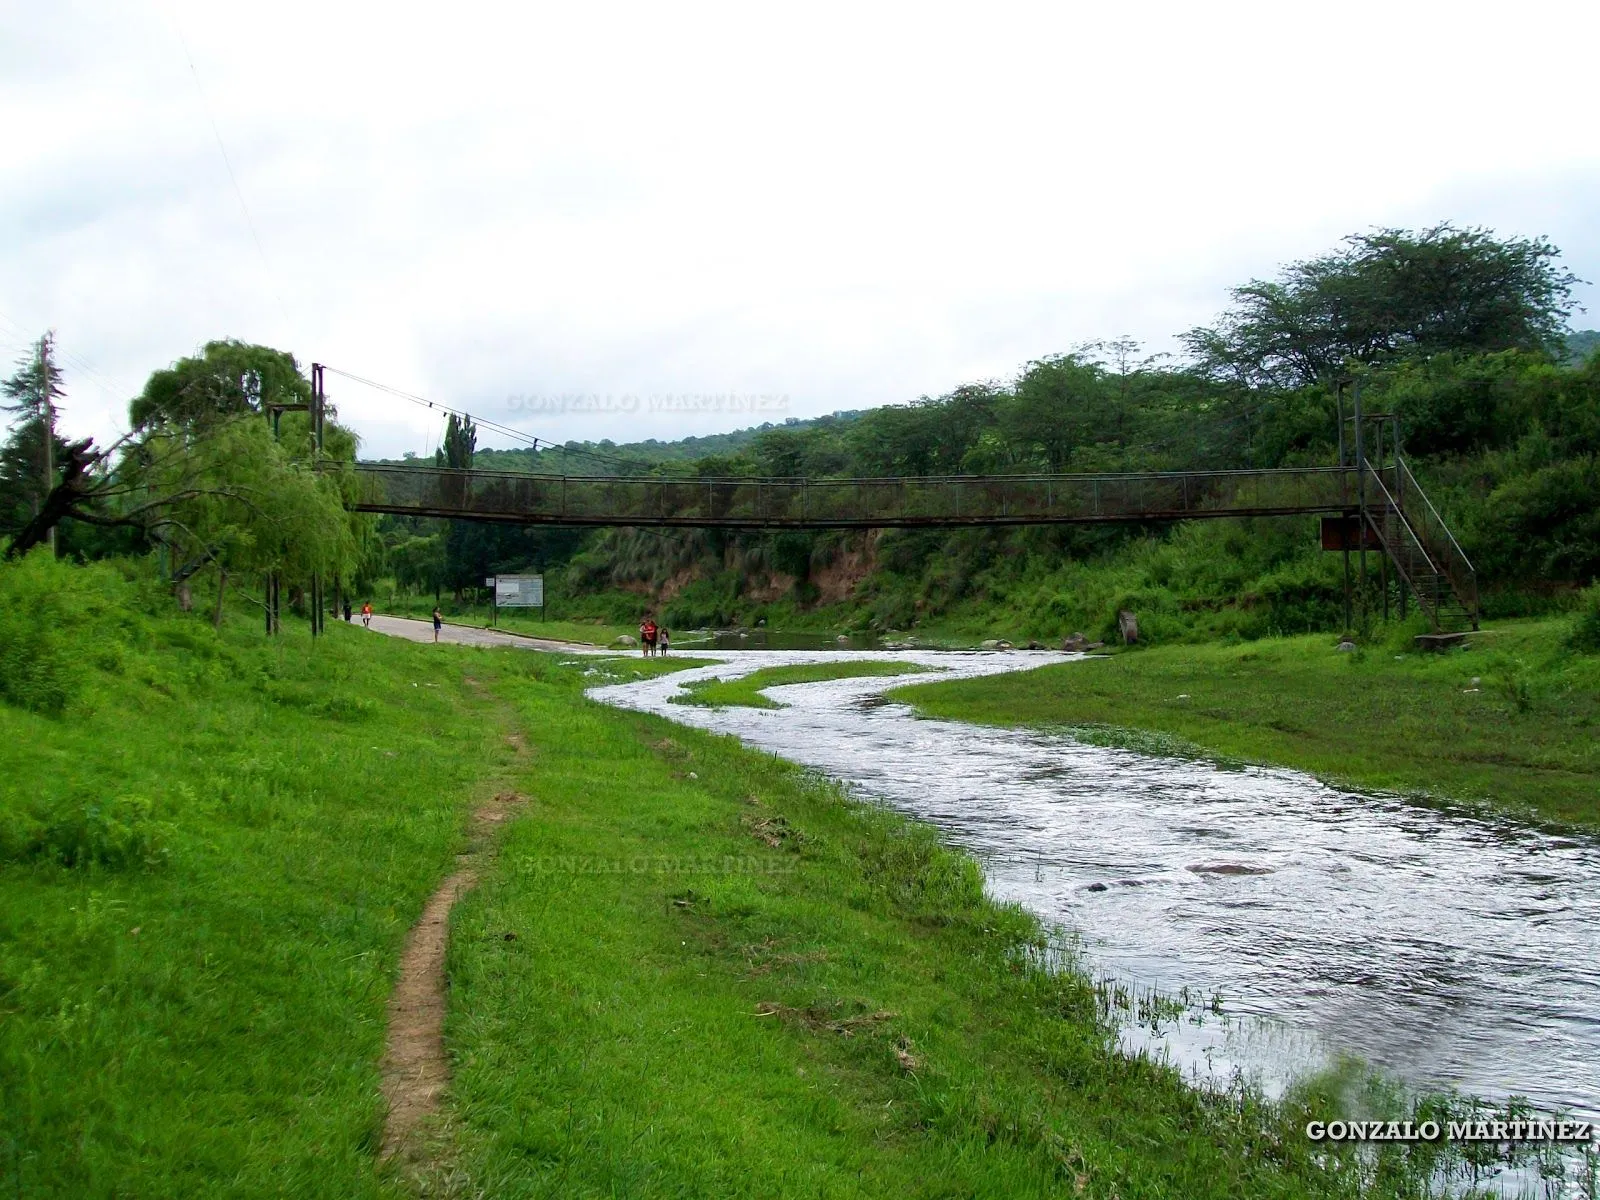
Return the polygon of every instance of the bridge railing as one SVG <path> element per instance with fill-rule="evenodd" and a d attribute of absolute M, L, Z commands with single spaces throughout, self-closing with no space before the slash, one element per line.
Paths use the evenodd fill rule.
<path fill-rule="evenodd" d="M 613 477 L 560 476 L 361 463 L 356 469 L 363 483 L 362 509 L 408 514 L 575 525 L 844 528 L 927 525 L 985 525 L 1176 519 L 1211 516 L 1341 511 L 1355 504 L 1355 471 L 1350 468 L 1299 468 L 1234 471 L 921 477 L 844 479 Z"/>

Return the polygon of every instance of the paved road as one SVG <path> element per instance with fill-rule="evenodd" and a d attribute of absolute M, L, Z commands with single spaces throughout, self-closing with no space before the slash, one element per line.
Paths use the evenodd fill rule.
<path fill-rule="evenodd" d="M 600 648 L 590 645 L 520 635 L 498 630 L 445 623 L 439 637 L 441 643 L 481 646 L 508 646 L 526 649 L 575 653 L 601 653 Z M 434 639 L 430 621 L 374 614 L 371 620 L 372 631 L 423 643 L 431 643 Z"/>

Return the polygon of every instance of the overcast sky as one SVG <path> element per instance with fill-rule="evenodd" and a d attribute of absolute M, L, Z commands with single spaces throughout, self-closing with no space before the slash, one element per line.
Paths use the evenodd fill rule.
<path fill-rule="evenodd" d="M 1593 74 L 1600 5 L 1585 2 L 1240 4 L 706 5 L 53 3 L 1 0 L 0 351 L 9 362 L 44 328 L 57 330 L 71 389 L 65 424 L 72 433 L 113 433 L 148 373 L 220 336 L 262 342 L 555 439 L 676 437 L 933 395 L 1089 339 L 1130 334 L 1158 352 L 1225 304 L 1227 288 L 1373 225 L 1485 224 L 1504 234 L 1549 234 L 1581 277 L 1600 280 L 1600 109 Z M 371 453 L 431 452 L 441 428 L 428 412 L 332 376 L 330 392 Z M 1600 326 L 1600 288 L 1583 287 L 1577 327 Z"/>

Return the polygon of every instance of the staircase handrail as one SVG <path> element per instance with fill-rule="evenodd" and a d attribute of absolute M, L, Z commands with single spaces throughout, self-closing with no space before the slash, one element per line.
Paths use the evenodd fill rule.
<path fill-rule="evenodd" d="M 1437 575 L 1442 573 L 1429 550 L 1427 543 L 1421 538 L 1403 510 L 1384 484 L 1379 472 L 1369 461 L 1367 468 L 1371 482 L 1377 486 L 1380 495 L 1389 508 L 1399 520 L 1430 567 Z M 1397 569 L 1402 569 L 1399 564 L 1397 560 L 1395 564 Z"/>
<path fill-rule="evenodd" d="M 1408 466 L 1403 459 L 1397 459 L 1398 467 L 1403 473 L 1409 491 L 1421 497 L 1433 522 L 1444 533 L 1455 556 L 1459 557 L 1466 569 L 1475 575 L 1475 568 L 1438 512 L 1424 490 L 1420 487 Z"/>
<path fill-rule="evenodd" d="M 1444 573 L 1468 612 L 1474 629 L 1478 627 L 1480 610 L 1476 569 L 1443 519 L 1404 461 L 1396 456 L 1397 470 L 1405 487 L 1422 499 L 1425 516 L 1431 520 L 1430 535 L 1434 526 L 1444 535 L 1443 548 L 1453 557 L 1445 563 Z"/>

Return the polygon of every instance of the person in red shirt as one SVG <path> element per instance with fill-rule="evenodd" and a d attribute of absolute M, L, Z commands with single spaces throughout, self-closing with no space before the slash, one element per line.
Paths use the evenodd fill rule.
<path fill-rule="evenodd" d="M 647 615 L 640 628 L 642 651 L 645 657 L 654 656 L 656 645 L 658 627 L 652 616 Z"/>

